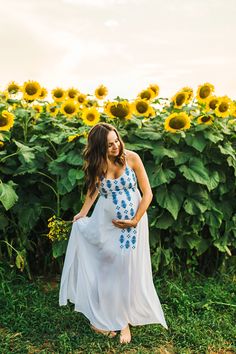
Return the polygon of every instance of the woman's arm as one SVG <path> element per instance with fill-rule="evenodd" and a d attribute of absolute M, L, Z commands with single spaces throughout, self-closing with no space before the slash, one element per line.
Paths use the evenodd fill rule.
<path fill-rule="evenodd" d="M 74 222 L 79 219 L 79 218 L 84 217 L 88 214 L 89 211 L 96 199 L 99 193 L 98 189 L 96 189 L 96 190 L 92 196 L 91 198 L 90 195 L 90 190 L 87 191 L 85 201 L 79 213 L 74 216 L 73 221 Z"/>
<path fill-rule="evenodd" d="M 142 161 L 138 154 L 134 152 L 132 152 L 133 170 L 134 170 L 137 177 L 138 183 L 140 188 L 142 192 L 142 198 L 137 211 L 135 215 L 132 220 L 135 220 L 137 224 L 138 223 L 143 215 L 145 213 L 149 206 L 152 200 L 153 196 L 153 195 L 149 181 L 147 174 Z"/>
<path fill-rule="evenodd" d="M 113 224 L 118 227 L 121 228 L 128 227 L 133 226 L 131 227 L 136 227 L 141 218 L 144 214 L 151 202 L 153 197 L 153 195 L 147 174 L 141 159 L 137 153 L 129 151 L 129 163 L 136 174 L 139 186 L 142 192 L 142 198 L 139 205 L 136 213 L 134 217 L 130 220 L 113 220 Z"/>

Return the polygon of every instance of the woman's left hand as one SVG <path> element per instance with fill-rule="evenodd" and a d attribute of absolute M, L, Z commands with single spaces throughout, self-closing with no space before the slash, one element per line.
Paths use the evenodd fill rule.
<path fill-rule="evenodd" d="M 122 229 L 130 227 L 136 227 L 138 222 L 137 221 L 136 219 L 127 220 L 113 219 L 112 221 L 115 226 Z"/>

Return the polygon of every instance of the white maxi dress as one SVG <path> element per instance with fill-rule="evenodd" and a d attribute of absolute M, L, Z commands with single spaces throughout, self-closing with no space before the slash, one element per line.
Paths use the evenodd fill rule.
<path fill-rule="evenodd" d="M 141 195 L 137 185 L 137 180 L 134 170 L 126 163 L 124 172 L 119 178 L 111 179 L 101 178 L 99 190 L 99 196 L 91 216 L 78 219 L 73 225 L 68 243 L 60 284 L 59 305 L 66 305 L 68 300 L 74 304 L 74 310 L 83 313 L 92 325 L 102 330 L 121 330 L 129 324 L 133 326 L 158 323 L 168 329 L 161 305 L 153 283 L 149 243 L 148 215 L 146 211 L 136 226 L 123 229 L 113 226 L 112 219 L 131 219 L 135 214 L 141 199 Z"/>

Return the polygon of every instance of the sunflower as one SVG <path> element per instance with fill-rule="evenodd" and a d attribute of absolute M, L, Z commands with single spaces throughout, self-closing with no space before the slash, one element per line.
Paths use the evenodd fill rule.
<path fill-rule="evenodd" d="M 153 113 L 151 109 L 153 108 L 150 106 L 148 101 L 143 99 L 136 99 L 132 104 L 132 110 L 135 115 L 140 116 L 149 117 L 150 113 Z"/>
<path fill-rule="evenodd" d="M 4 146 L 4 142 L 0 141 L 0 148 L 1 150 Z"/>
<path fill-rule="evenodd" d="M 8 91 L 1 91 L 0 94 L 0 100 L 7 101 L 9 97 L 9 95 Z"/>
<path fill-rule="evenodd" d="M 73 99 L 68 99 L 64 102 L 63 102 L 60 108 L 60 112 L 69 118 L 74 116 L 78 113 L 79 109 L 79 105 L 72 100 Z"/>
<path fill-rule="evenodd" d="M 43 110 L 43 107 L 40 105 L 33 105 L 32 107 L 36 112 L 36 113 L 40 114 Z"/>
<path fill-rule="evenodd" d="M 188 97 L 189 97 L 187 92 L 182 91 L 178 91 L 171 99 L 171 100 L 174 104 L 174 108 L 180 108 L 185 104 L 186 104 Z"/>
<path fill-rule="evenodd" d="M 212 84 L 208 83 L 204 83 L 203 85 L 199 85 L 198 87 L 197 94 L 197 99 L 199 103 L 205 103 L 208 97 L 212 95 L 212 93 L 214 90 L 214 86 Z"/>
<path fill-rule="evenodd" d="M 213 123 L 214 117 L 210 115 L 203 115 L 197 118 L 197 123 L 200 124 L 204 124 L 211 125 Z"/>
<path fill-rule="evenodd" d="M 73 88 L 69 88 L 66 92 L 67 97 L 70 99 L 76 99 L 76 98 L 79 93 L 80 92 L 76 89 L 72 87 Z"/>
<path fill-rule="evenodd" d="M 84 105 L 86 107 L 99 107 L 99 104 L 97 100 L 89 99 L 87 100 L 86 101 Z"/>
<path fill-rule="evenodd" d="M 184 112 L 180 112 L 182 113 L 174 113 L 170 115 L 170 116 L 166 118 L 164 125 L 165 130 L 174 133 L 180 130 L 190 129 L 190 117 Z"/>
<path fill-rule="evenodd" d="M 41 89 L 41 94 L 40 92 L 39 99 L 41 100 L 45 99 L 48 93 L 47 89 L 43 87 Z"/>
<path fill-rule="evenodd" d="M 124 101 L 114 102 L 109 102 L 105 104 L 104 109 L 105 113 L 111 118 L 122 118 L 127 120 L 131 118 L 132 116 L 132 108 L 131 104 L 127 101 L 123 100 Z"/>
<path fill-rule="evenodd" d="M 58 88 L 53 89 L 51 92 L 52 97 L 55 102 L 60 102 L 64 101 L 66 94 L 66 93 L 62 88 L 56 87 Z"/>
<path fill-rule="evenodd" d="M 3 110 L 0 114 L 0 130 L 5 131 L 9 131 L 12 127 L 14 124 L 14 115 L 6 110 Z"/>
<path fill-rule="evenodd" d="M 56 116 L 58 114 L 59 110 L 59 109 L 55 103 L 51 103 L 50 105 L 49 103 L 46 107 L 46 111 L 52 116 Z"/>
<path fill-rule="evenodd" d="M 185 103 L 188 104 L 193 98 L 193 89 L 190 87 L 184 87 L 179 91 L 183 91 L 183 92 L 187 93 L 187 95 Z"/>
<path fill-rule="evenodd" d="M 14 94 L 20 91 L 20 87 L 15 81 L 11 81 L 7 86 L 6 91 L 11 94 Z"/>
<path fill-rule="evenodd" d="M 100 114 L 96 108 L 84 108 L 82 112 L 82 118 L 83 122 L 87 125 L 92 126 L 96 125 L 100 120 Z"/>
<path fill-rule="evenodd" d="M 232 103 L 232 107 L 231 114 L 233 117 L 236 117 L 236 103 L 234 100 Z"/>
<path fill-rule="evenodd" d="M 30 101 L 34 101 L 32 100 L 38 99 L 41 92 L 41 88 L 40 84 L 36 81 L 32 81 L 30 80 L 26 82 L 25 82 L 22 88 L 23 96 L 24 99 Z"/>
<path fill-rule="evenodd" d="M 78 103 L 83 105 L 84 104 L 87 102 L 87 95 L 81 93 L 80 92 L 76 98 L 76 100 Z"/>
<path fill-rule="evenodd" d="M 107 96 L 108 92 L 108 90 L 104 85 L 100 85 L 100 86 L 96 88 L 95 93 L 94 93 L 97 99 L 103 99 Z"/>
<path fill-rule="evenodd" d="M 219 103 L 219 98 L 216 96 L 213 95 L 209 96 L 205 102 L 206 102 L 206 108 L 209 112 L 209 110 L 213 110 L 213 112 L 216 108 L 218 101 Z"/>
<path fill-rule="evenodd" d="M 151 89 L 150 87 L 146 89 L 141 91 L 138 95 L 137 97 L 142 99 L 151 100 L 156 96 L 153 90 L 154 89 Z"/>
<path fill-rule="evenodd" d="M 81 132 L 83 133 L 79 133 L 74 135 L 69 136 L 67 140 L 69 141 L 67 142 L 72 142 L 73 141 L 79 137 L 83 136 L 86 137 L 87 136 L 87 132 Z"/>
<path fill-rule="evenodd" d="M 233 108 L 233 103 L 231 99 L 227 96 L 221 96 L 223 97 L 219 97 L 219 100 L 216 106 L 215 113 L 218 117 L 226 118 L 227 117 L 230 115 Z"/>
<path fill-rule="evenodd" d="M 149 89 L 153 91 L 154 95 L 154 97 L 157 97 L 159 93 L 160 90 L 158 85 L 156 84 L 150 84 L 148 88 Z"/>

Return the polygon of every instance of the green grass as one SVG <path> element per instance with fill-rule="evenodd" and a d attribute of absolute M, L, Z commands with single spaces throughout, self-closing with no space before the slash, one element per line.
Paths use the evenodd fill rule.
<path fill-rule="evenodd" d="M 236 335 L 235 321 L 236 317 L 236 277 L 224 275 L 207 278 L 198 274 L 193 275 L 186 273 L 173 278 L 166 276 L 162 278 L 155 279 L 156 288 L 164 310 L 169 330 L 165 330 L 161 325 L 151 325 L 131 327 L 131 331 L 133 336 L 130 344 L 123 345 L 119 344 L 119 336 L 113 339 L 107 338 L 102 335 L 93 333 L 90 329 L 88 320 L 80 313 L 74 312 L 72 303 L 65 307 L 58 307 L 59 278 L 47 279 L 38 277 L 32 283 L 23 276 L 15 273 L 3 266 L 0 270 L 1 283 L 0 288 L 0 353 L 66 353 L 166 353 L 192 353 L 196 354 L 207 353 L 236 353 L 235 341 Z"/>

